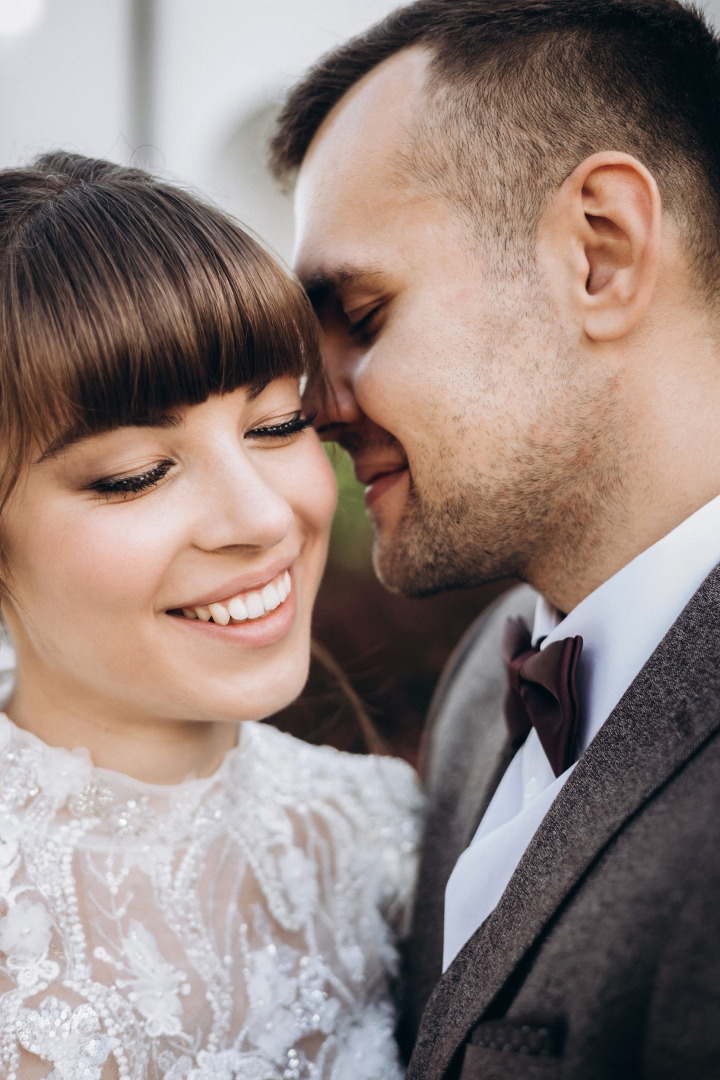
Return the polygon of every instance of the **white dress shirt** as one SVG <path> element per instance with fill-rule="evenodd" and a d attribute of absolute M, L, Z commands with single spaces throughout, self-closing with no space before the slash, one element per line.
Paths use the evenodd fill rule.
<path fill-rule="evenodd" d="M 532 642 L 542 639 L 541 648 L 558 639 L 581 634 L 584 643 L 576 674 L 582 720 L 576 756 L 582 755 L 624 693 L 713 567 L 720 562 L 720 495 L 634 559 L 580 603 L 564 618 L 541 597 L 537 602 Z M 575 763 L 556 779 L 534 728 L 506 771 L 468 848 L 460 857 L 448 881 L 445 900 L 444 970 L 494 908 L 548 809 L 574 769 Z"/>

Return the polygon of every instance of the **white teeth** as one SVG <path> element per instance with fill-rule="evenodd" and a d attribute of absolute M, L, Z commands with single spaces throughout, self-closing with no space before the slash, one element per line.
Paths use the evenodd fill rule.
<path fill-rule="evenodd" d="M 263 588 L 261 595 L 265 611 L 271 611 L 276 609 L 282 601 L 277 588 L 273 584 L 269 584 Z"/>
<path fill-rule="evenodd" d="M 211 603 L 208 607 L 214 622 L 224 626 L 228 624 L 230 620 L 230 616 L 225 606 L 219 603 Z"/>
<path fill-rule="evenodd" d="M 235 597 L 227 604 L 227 609 L 231 617 L 235 621 L 243 621 L 248 619 L 248 613 L 247 608 L 243 600 L 239 597 Z"/>
<path fill-rule="evenodd" d="M 226 627 L 231 621 L 238 622 L 257 619 L 279 607 L 287 598 L 291 592 L 292 584 L 290 573 L 286 571 L 260 591 L 254 591 L 242 596 L 237 596 L 224 603 L 215 602 L 208 605 L 181 609 L 184 616 L 189 619 L 198 619 L 204 622 L 212 621 Z"/>
<path fill-rule="evenodd" d="M 265 609 L 262 597 L 259 592 L 251 592 L 246 596 L 245 603 L 247 610 L 249 619 L 256 619 L 265 614 Z"/>

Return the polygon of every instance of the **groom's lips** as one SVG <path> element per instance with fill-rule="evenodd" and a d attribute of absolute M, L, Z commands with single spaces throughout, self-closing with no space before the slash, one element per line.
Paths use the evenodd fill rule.
<path fill-rule="evenodd" d="M 356 461 L 354 465 L 356 477 L 360 483 L 366 485 L 364 494 L 366 505 L 368 509 L 391 488 L 406 476 L 408 469 L 406 462 L 361 463 Z"/>

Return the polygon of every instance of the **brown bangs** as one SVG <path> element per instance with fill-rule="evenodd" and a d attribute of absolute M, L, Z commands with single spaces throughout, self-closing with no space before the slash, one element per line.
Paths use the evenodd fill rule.
<path fill-rule="evenodd" d="M 0 172 L 0 437 L 4 455 L 0 471 L 0 504 L 6 500 L 28 455 L 54 444 L 154 418 L 173 409 L 203 402 L 209 395 L 246 387 L 256 392 L 278 376 L 305 376 L 312 385 L 322 380 L 315 317 L 299 285 L 239 226 L 186 192 L 160 182 L 140 171 L 60 153 L 42 157 L 29 169 Z"/>

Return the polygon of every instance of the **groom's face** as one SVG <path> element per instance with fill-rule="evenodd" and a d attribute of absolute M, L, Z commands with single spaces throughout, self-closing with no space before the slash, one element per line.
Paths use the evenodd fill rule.
<path fill-rule="evenodd" d="M 352 456 L 376 532 L 375 565 L 386 586 L 413 596 L 526 573 L 536 555 L 555 534 L 562 500 L 581 504 L 583 495 L 576 453 L 587 445 L 578 429 L 576 402 L 581 393 L 571 340 L 563 340 L 537 273 L 531 279 L 499 274 L 466 221 L 407 175 L 400 164 L 409 125 L 422 94 L 427 58 L 420 50 L 409 50 L 382 65 L 351 90 L 325 121 L 309 149 L 298 178 L 296 267 L 310 294 L 323 326 L 325 354 L 336 398 L 317 420 L 324 437 L 338 441 Z"/>

